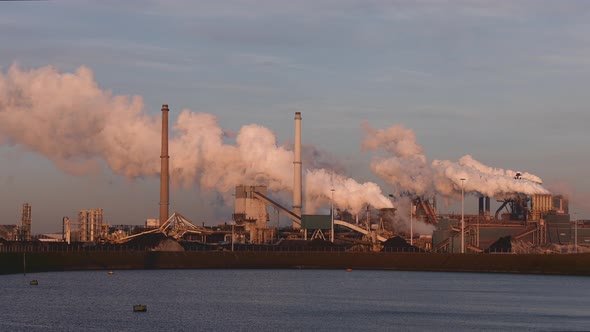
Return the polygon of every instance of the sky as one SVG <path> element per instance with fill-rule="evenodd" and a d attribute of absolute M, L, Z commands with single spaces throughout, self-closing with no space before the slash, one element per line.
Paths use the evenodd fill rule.
<path fill-rule="evenodd" d="M 78 210 L 102 208 L 108 224 L 143 224 L 146 218 L 157 218 L 159 209 L 159 121 L 161 104 L 170 104 L 172 188 L 170 208 L 198 224 L 216 225 L 231 220 L 232 185 L 266 183 L 279 200 L 289 206 L 295 112 L 301 112 L 308 212 L 325 212 L 333 187 L 336 204 L 354 210 L 365 204 L 379 207 L 398 206 L 382 198 L 410 189 L 419 194 L 440 194 L 439 208 L 442 213 L 460 212 L 460 178 L 465 178 L 466 213 L 476 213 L 476 193 L 506 193 L 498 184 L 517 171 L 527 174 L 526 183 L 506 183 L 529 190 L 567 195 L 576 218 L 590 219 L 590 180 L 587 173 L 590 113 L 587 109 L 590 70 L 590 1 L 372 1 L 368 0 L 286 1 L 128 1 L 0 1 L 0 216 L 2 224 L 19 224 L 23 202 L 32 205 L 33 233 L 61 231 L 62 216 L 76 219 Z M 365 201 L 351 199 L 356 193 L 372 197 Z"/>

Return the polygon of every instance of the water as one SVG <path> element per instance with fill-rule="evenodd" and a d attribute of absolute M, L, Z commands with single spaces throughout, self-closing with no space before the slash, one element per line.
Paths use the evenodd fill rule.
<path fill-rule="evenodd" d="M 58 272 L 0 276 L 0 331 L 280 331 L 421 331 L 426 330 L 449 331 L 487 330 L 502 331 L 539 331 L 590 330 L 590 281 L 587 277 L 495 274 L 414 272 L 391 271 L 291 270 L 130 270 L 108 275 L 106 271 Z M 136 304 L 147 304 L 147 313 L 134 313 L 131 308 Z M 39 286 L 28 285 L 33 278 L 39 281 Z"/>

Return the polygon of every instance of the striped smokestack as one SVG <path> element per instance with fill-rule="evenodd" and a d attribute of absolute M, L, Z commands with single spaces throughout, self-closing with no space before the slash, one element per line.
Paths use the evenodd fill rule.
<path fill-rule="evenodd" d="M 300 112 L 295 112 L 295 130 L 294 153 L 294 173 L 293 196 L 293 211 L 296 215 L 301 216 L 302 212 L 302 173 L 301 150 L 301 122 L 302 118 Z M 301 226 L 293 222 L 293 228 L 297 229 Z"/>
<path fill-rule="evenodd" d="M 160 191 L 160 206 L 159 225 L 161 225 L 168 219 L 169 213 L 169 166 L 168 143 L 168 114 L 169 110 L 167 104 L 163 104 L 161 109 L 162 113 L 162 126 L 161 149 L 161 156 Z"/>

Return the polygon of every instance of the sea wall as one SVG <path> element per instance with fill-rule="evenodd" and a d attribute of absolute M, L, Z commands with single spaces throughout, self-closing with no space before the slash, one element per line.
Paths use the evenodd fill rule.
<path fill-rule="evenodd" d="M 26 273 L 54 271 L 92 270 L 143 269 L 258 269 L 366 269 L 432 271 L 463 272 L 489 272 L 547 274 L 590 275 L 590 254 L 447 254 L 425 253 L 385 253 L 363 252 L 241 252 L 221 251 L 187 252 L 125 251 L 118 252 L 47 252 L 15 253 L 0 253 L 0 274 L 23 273 L 25 267 Z"/>

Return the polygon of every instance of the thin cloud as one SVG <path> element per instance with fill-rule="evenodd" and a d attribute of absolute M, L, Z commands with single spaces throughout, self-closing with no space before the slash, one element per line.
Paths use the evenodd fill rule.
<path fill-rule="evenodd" d="M 297 67 L 289 58 L 285 57 L 269 55 L 262 54 L 246 53 L 236 53 L 238 54 L 233 54 L 228 57 L 228 62 L 235 65 L 242 66 L 253 66 L 276 67 Z"/>
<path fill-rule="evenodd" d="M 63 39 L 58 41 L 52 41 L 51 44 L 55 47 L 69 49 L 68 53 L 62 55 L 74 61 L 77 59 L 85 59 L 85 62 L 109 64 L 114 65 L 114 64 L 160 70 L 178 72 L 183 72 L 195 67 L 196 63 L 195 59 L 199 55 L 192 55 L 175 49 L 146 43 L 131 42 L 126 40 L 106 39 L 99 39 L 76 41 Z"/>
<path fill-rule="evenodd" d="M 571 54 L 561 54 L 543 55 L 539 56 L 539 60 L 543 63 L 551 65 L 568 66 L 575 67 L 576 70 L 582 70 L 587 69 L 590 64 L 590 49 L 584 52 L 580 52 L 579 50 Z"/>

